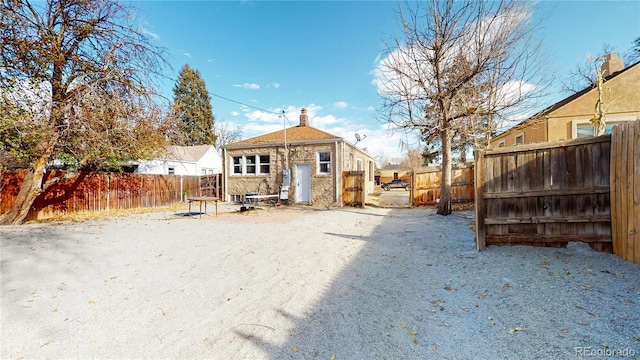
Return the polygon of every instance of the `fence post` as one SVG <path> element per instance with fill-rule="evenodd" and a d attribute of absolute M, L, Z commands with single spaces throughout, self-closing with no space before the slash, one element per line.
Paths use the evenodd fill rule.
<path fill-rule="evenodd" d="M 110 202 L 111 184 L 111 173 L 108 173 L 107 176 L 107 199 L 106 210 L 109 211 L 110 209 Z"/>
<path fill-rule="evenodd" d="M 412 169 L 410 181 L 410 195 L 409 204 L 410 208 L 416 207 L 415 206 L 415 196 L 416 180 L 416 176 L 415 169 Z"/>
<path fill-rule="evenodd" d="M 184 202 L 184 198 L 183 183 L 183 175 L 180 175 L 180 201 L 183 202 Z"/>
<path fill-rule="evenodd" d="M 484 250 L 486 247 L 485 232 L 485 228 L 486 206 L 484 197 L 486 176 L 485 171 L 486 170 L 484 155 L 484 150 L 476 150 L 476 156 L 474 170 L 475 203 L 476 227 L 476 240 L 477 250 Z"/>

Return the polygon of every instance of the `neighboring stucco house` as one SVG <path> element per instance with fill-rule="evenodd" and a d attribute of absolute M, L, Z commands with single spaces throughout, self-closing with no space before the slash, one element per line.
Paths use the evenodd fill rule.
<path fill-rule="evenodd" d="M 367 153 L 359 149 L 342 138 L 310 126 L 306 109 L 301 109 L 299 125 L 223 146 L 224 171 L 227 201 L 240 201 L 245 194 L 253 192 L 261 194 L 281 194 L 289 203 L 306 204 L 321 207 L 336 205 L 342 205 L 342 171 L 365 171 L 365 196 L 374 191 L 374 180 L 375 162 Z"/>
<path fill-rule="evenodd" d="M 211 145 L 198 145 L 194 146 L 168 146 L 162 155 L 156 159 L 148 161 L 141 161 L 137 163 L 136 173 L 147 174 L 181 175 L 194 176 L 217 174 L 222 174 L 222 159 L 218 151 Z"/>
<path fill-rule="evenodd" d="M 598 99 L 598 89 L 594 86 L 590 86 L 554 104 L 492 139 L 489 145 L 497 147 L 564 140 L 593 136 L 594 132 L 591 122 L 595 115 L 595 106 Z M 640 62 L 625 68 L 622 59 L 613 53 L 608 55 L 601 68 L 603 72 L 604 84 L 603 98 L 606 112 L 606 133 L 610 133 L 613 126 L 622 122 L 640 120 Z"/>

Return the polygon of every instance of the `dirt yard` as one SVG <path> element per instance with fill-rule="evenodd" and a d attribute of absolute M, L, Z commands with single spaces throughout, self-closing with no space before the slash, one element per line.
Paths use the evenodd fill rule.
<path fill-rule="evenodd" d="M 640 358 L 640 266 L 611 255 L 592 251 L 582 243 L 572 243 L 567 249 L 515 247 L 493 247 L 481 252 L 475 251 L 472 212 L 462 211 L 443 218 L 432 209 L 342 209 L 318 210 L 298 206 L 244 213 L 208 214 L 197 220 L 181 213 L 155 213 L 96 220 L 72 221 L 1 227 L 1 359 L 153 358 L 244 359 L 561 359 L 595 355 Z"/>

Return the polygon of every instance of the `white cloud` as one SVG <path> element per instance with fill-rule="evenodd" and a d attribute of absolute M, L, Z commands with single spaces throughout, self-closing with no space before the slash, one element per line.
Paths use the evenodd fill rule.
<path fill-rule="evenodd" d="M 282 123 L 282 119 L 279 114 L 258 110 L 251 110 L 244 113 L 245 117 L 251 122 L 274 123 Z"/>
<path fill-rule="evenodd" d="M 246 119 L 242 128 L 242 132 L 245 139 L 281 130 L 285 127 L 298 126 L 301 107 L 305 108 L 309 117 L 309 125 L 342 138 L 352 144 L 356 143 L 355 133 L 359 133 L 361 140 L 356 146 L 362 149 L 366 148 L 368 153 L 377 160 L 398 160 L 406 154 L 407 148 L 400 145 L 409 143 L 409 146 L 416 147 L 418 142 L 412 132 L 404 133 L 399 130 L 391 131 L 388 125 L 375 122 L 365 124 L 356 122 L 346 117 L 339 117 L 325 110 L 320 106 L 312 103 L 305 106 L 286 105 L 280 108 L 270 109 L 266 111 L 258 110 L 244 106 L 242 108 L 242 115 Z M 281 114 L 284 109 L 285 119 Z"/>
<path fill-rule="evenodd" d="M 235 117 L 239 115 L 239 112 L 235 111 L 233 111 L 232 110 L 231 115 Z"/>
<path fill-rule="evenodd" d="M 139 29 L 143 34 L 154 40 L 158 40 L 160 38 L 159 35 L 143 27 Z"/>
<path fill-rule="evenodd" d="M 337 118 L 333 115 L 327 115 L 325 116 L 319 116 L 313 117 L 310 121 L 312 126 L 320 128 L 326 127 L 334 124 L 341 123 L 342 123 L 346 120 Z"/>
<path fill-rule="evenodd" d="M 270 84 L 270 86 L 276 89 L 280 87 L 280 84 L 276 82 L 274 82 Z"/>
<path fill-rule="evenodd" d="M 189 58 L 193 57 L 192 56 L 190 53 L 186 52 L 184 53 L 183 54 L 183 55 Z"/>
<path fill-rule="evenodd" d="M 245 125 L 242 129 L 243 134 L 247 134 L 249 138 L 252 137 L 278 131 L 283 129 L 283 126 L 280 124 L 268 124 L 256 122 L 250 122 Z M 248 135 L 252 133 L 254 135 Z"/>
<path fill-rule="evenodd" d="M 260 85 L 259 84 L 251 83 L 244 83 L 242 84 L 234 84 L 233 87 L 248 89 L 255 90 L 260 89 Z"/>
<path fill-rule="evenodd" d="M 344 101 L 338 101 L 333 104 L 334 107 L 343 109 L 344 108 L 348 108 L 348 103 Z"/>

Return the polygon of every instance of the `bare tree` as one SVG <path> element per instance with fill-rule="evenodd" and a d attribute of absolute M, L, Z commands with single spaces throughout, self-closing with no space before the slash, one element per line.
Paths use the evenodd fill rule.
<path fill-rule="evenodd" d="M 640 35 L 633 40 L 633 45 L 629 50 L 625 60 L 630 65 L 640 61 Z"/>
<path fill-rule="evenodd" d="M 576 93 L 590 86 L 596 87 L 598 79 L 597 76 L 600 71 L 600 67 L 606 58 L 607 54 L 613 53 L 613 47 L 608 44 L 604 44 L 599 54 L 597 55 L 588 55 L 585 62 L 576 66 L 574 70 L 570 71 L 568 78 L 565 80 L 561 81 L 561 87 L 562 91 L 571 94 Z"/>
<path fill-rule="evenodd" d="M 390 122 L 402 128 L 411 128 L 425 131 L 439 139 L 442 151 L 442 179 L 441 196 L 437 212 L 442 215 L 451 214 L 451 190 L 452 142 L 457 133 L 474 139 L 485 130 L 495 128 L 496 121 L 512 116 L 514 112 L 521 111 L 527 100 L 539 95 L 536 87 L 529 85 L 539 72 L 542 62 L 535 57 L 538 45 L 532 38 L 536 26 L 529 21 L 532 9 L 530 4 L 526 2 L 430 0 L 426 3 L 408 3 L 407 7 L 399 11 L 399 20 L 402 27 L 402 36 L 388 47 L 388 55 L 381 61 L 377 72 L 379 92 L 384 101 L 383 116 Z M 481 146 L 480 141 L 475 141 L 476 146 Z"/>
<path fill-rule="evenodd" d="M 242 131 L 240 127 L 234 125 L 230 122 L 226 121 L 219 121 L 214 124 L 214 132 L 217 138 L 216 147 L 218 149 L 227 144 L 241 140 L 242 135 Z"/>
<path fill-rule="evenodd" d="M 72 159 L 78 168 L 100 169 L 149 155 L 162 145 L 160 115 L 153 98 L 153 78 L 167 65 L 163 59 L 163 50 L 152 45 L 146 32 L 133 24 L 130 9 L 123 3 L 106 0 L 49 0 L 45 2 L 22 0 L 0 0 L 0 67 L 0 83 L 2 107 L 0 126 L 9 137 L 2 140 L 1 147 L 15 159 L 17 154 L 18 159 L 28 170 L 12 209 L 0 217 L 0 224 L 17 224 L 23 221 L 36 197 L 54 183 L 65 180 L 64 178 L 49 178 L 43 181 L 47 166 L 55 159 Z"/>
<path fill-rule="evenodd" d="M 399 165 L 412 171 L 415 171 L 416 169 L 425 165 L 423 157 L 421 153 L 418 149 L 409 149 L 404 159 L 400 163 Z"/>

